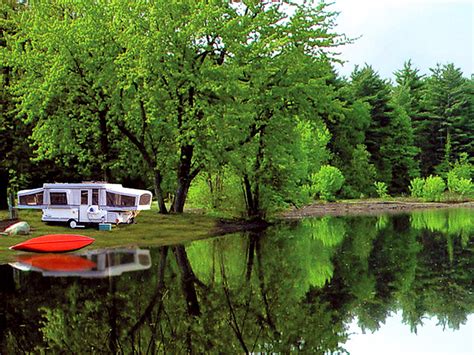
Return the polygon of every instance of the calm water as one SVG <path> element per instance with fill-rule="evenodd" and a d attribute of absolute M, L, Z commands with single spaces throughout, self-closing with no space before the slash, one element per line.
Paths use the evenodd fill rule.
<path fill-rule="evenodd" d="M 342 218 L 316 218 L 273 227 L 264 232 L 230 236 L 159 248 L 103 250 L 65 256 L 23 256 L 14 263 L 0 266 L 0 354 L 23 352 L 114 353 L 204 353 L 287 352 L 377 354 L 384 353 L 425 353 L 474 354 L 473 337 L 474 289 L 474 210 L 450 210 L 417 212 L 410 215 Z"/>

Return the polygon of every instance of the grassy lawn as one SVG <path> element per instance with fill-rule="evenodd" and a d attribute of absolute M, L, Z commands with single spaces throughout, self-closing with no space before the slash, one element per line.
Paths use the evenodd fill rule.
<path fill-rule="evenodd" d="M 141 212 L 136 219 L 136 224 L 114 226 L 111 231 L 100 231 L 94 226 L 73 230 L 65 225 L 48 225 L 41 221 L 41 211 L 29 210 L 19 210 L 19 219 L 28 222 L 33 230 L 30 235 L 12 236 L 6 236 L 0 235 L 0 264 L 11 261 L 20 253 L 7 249 L 11 246 L 31 238 L 47 234 L 67 233 L 85 235 L 96 239 L 96 241 L 86 249 L 95 249 L 130 246 L 155 246 L 175 244 L 208 237 L 216 224 L 216 219 L 208 216 L 187 213 L 180 215 L 161 215 L 155 210 Z M 0 219 L 8 218 L 8 211 L 0 211 Z"/>

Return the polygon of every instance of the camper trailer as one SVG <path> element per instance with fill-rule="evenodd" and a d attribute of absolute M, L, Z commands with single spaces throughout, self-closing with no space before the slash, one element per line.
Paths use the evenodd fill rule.
<path fill-rule="evenodd" d="M 140 211 L 150 209 L 152 198 L 151 191 L 125 188 L 120 184 L 98 183 L 45 183 L 42 188 L 18 191 L 18 208 L 25 208 L 42 209 L 42 221 L 49 222 L 66 222 L 72 228 L 93 223 L 132 223 Z"/>

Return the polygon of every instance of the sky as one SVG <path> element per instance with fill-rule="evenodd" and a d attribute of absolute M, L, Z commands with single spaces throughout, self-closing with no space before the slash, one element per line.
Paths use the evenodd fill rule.
<path fill-rule="evenodd" d="M 377 332 L 373 333 L 367 331 L 364 335 L 357 325 L 357 320 L 353 321 L 349 328 L 350 338 L 346 343 L 341 345 L 353 355 L 377 355 L 381 354 L 388 355 L 470 355 L 474 354 L 474 315 L 468 316 L 465 324 L 462 324 L 458 330 L 453 330 L 448 327 L 444 330 L 436 318 L 424 318 L 422 326 L 418 327 L 416 334 L 411 331 L 409 325 L 403 324 L 403 318 L 400 311 L 388 317 Z"/>
<path fill-rule="evenodd" d="M 339 50 L 341 54 L 340 58 L 347 61 L 344 65 L 336 67 L 341 75 L 349 76 L 355 65 L 370 64 L 383 78 L 394 79 L 393 72 L 402 68 L 405 61 L 411 59 L 413 65 L 423 74 L 430 74 L 429 68 L 435 67 L 437 63 L 443 64 L 452 63 L 457 67 L 461 69 L 465 77 L 470 77 L 474 72 L 474 0 L 333 0 L 333 4 L 330 9 L 341 12 L 338 17 L 336 31 L 353 38 L 361 36 L 354 44 L 347 45 Z"/>

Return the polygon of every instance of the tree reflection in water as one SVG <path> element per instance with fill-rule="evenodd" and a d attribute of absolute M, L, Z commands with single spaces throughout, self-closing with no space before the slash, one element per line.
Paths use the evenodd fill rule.
<path fill-rule="evenodd" d="M 421 326 L 423 317 L 436 316 L 442 326 L 457 329 L 473 310 L 473 213 L 469 210 L 449 210 L 386 217 L 318 218 L 279 226 L 260 232 L 216 238 L 184 245 L 167 246 L 150 250 L 153 264 L 150 269 L 102 279 L 43 277 L 40 273 L 15 271 L 9 266 L 0 266 L 0 353 L 28 352 L 175 353 L 194 352 L 198 353 L 287 352 L 301 350 L 316 353 L 342 351 L 348 336 L 348 325 L 356 318 L 363 329 L 376 331 L 392 312 L 401 311 L 405 322 L 415 331 Z"/>

